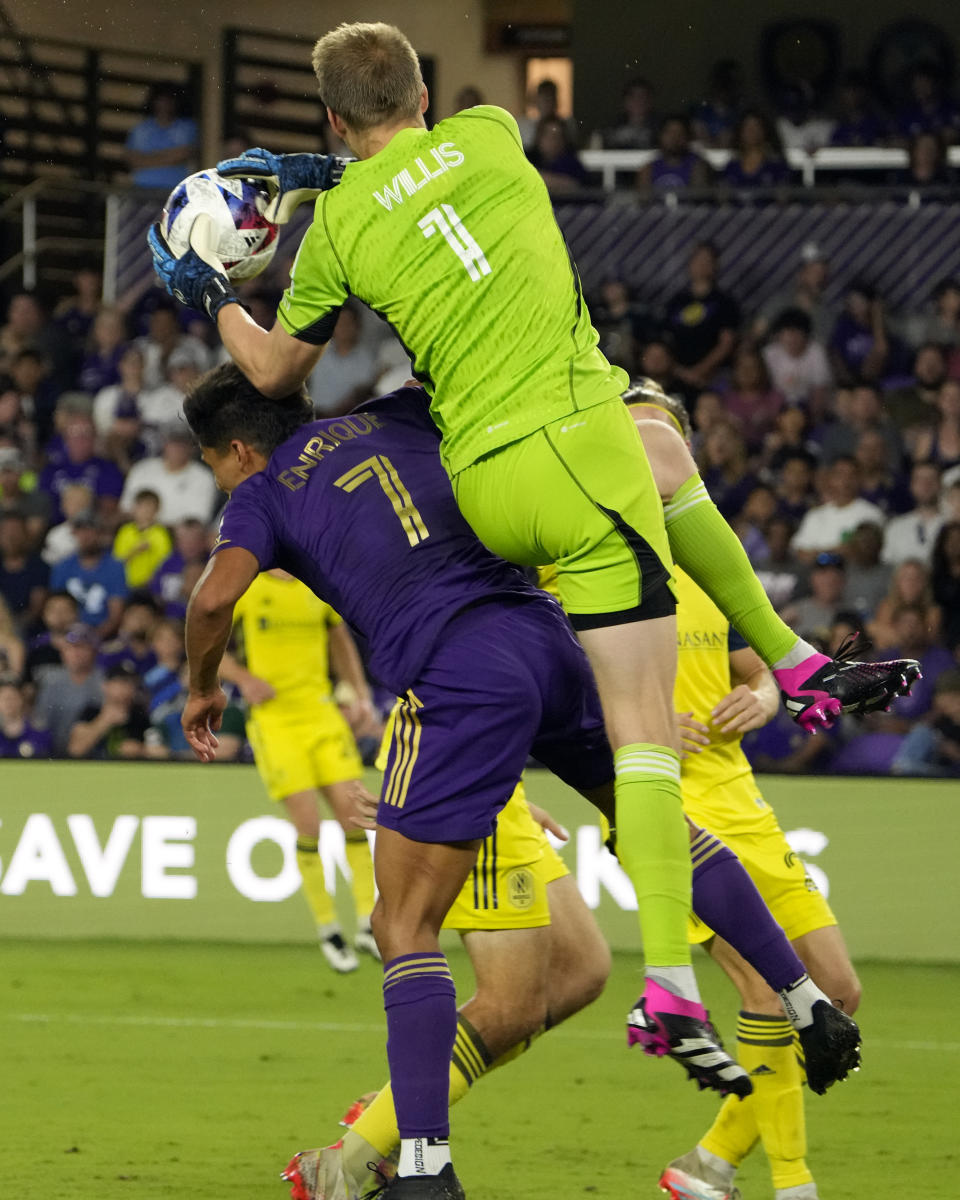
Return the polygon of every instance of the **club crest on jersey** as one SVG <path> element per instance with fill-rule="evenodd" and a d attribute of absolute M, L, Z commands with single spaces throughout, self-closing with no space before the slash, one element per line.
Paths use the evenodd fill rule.
<path fill-rule="evenodd" d="M 534 902 L 535 896 L 534 876 L 527 868 L 518 868 L 510 873 L 507 879 L 508 900 L 512 907 L 519 910 L 525 910 L 530 908 Z"/>
<path fill-rule="evenodd" d="M 406 167 L 393 177 L 392 183 L 385 185 L 382 192 L 374 189 L 373 196 L 387 211 L 392 211 L 394 205 L 401 205 L 406 197 L 411 197 L 434 179 L 461 165 L 464 161 L 464 154 L 451 142 L 446 142 L 430 149 L 429 153 L 415 158 L 412 167 Z"/>

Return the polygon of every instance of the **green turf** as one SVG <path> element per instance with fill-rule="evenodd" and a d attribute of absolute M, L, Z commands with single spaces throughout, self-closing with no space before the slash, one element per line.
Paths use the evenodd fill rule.
<path fill-rule="evenodd" d="M 286 1192 L 276 1176 L 291 1151 L 334 1139 L 336 1120 L 352 1097 L 382 1081 L 385 1061 L 378 970 L 367 961 L 353 977 L 335 978 L 309 947 L 7 941 L 0 948 L 0 1196 L 5 1200 L 148 1200 L 171 1197 L 193 1200 L 283 1200 Z M 598 1196 L 654 1199 L 658 1167 L 693 1143 L 716 1109 L 712 1096 L 697 1094 L 673 1064 L 650 1061 L 624 1047 L 623 1016 L 637 989 L 638 960 L 619 954 L 607 992 L 594 1006 L 540 1043 L 519 1062 L 481 1082 L 453 1114 L 455 1159 L 471 1200 Z M 960 968 L 863 965 L 866 1067 L 854 1080 L 808 1103 L 812 1165 L 825 1200 L 900 1200 L 907 1195 L 948 1196 L 954 1176 L 959 1046 L 953 1018 Z M 699 968 L 710 1001 L 724 1028 L 730 1032 L 736 1003 L 710 963 Z M 756 1152 L 740 1175 L 745 1200 L 772 1196 L 764 1163 Z M 459 950 L 452 956 L 462 993 L 470 986 L 469 966 Z"/>

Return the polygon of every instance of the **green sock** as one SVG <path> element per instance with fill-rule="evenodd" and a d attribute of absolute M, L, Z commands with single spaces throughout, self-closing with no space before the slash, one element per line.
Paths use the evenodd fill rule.
<path fill-rule="evenodd" d="M 646 961 L 661 967 L 684 966 L 692 963 L 686 925 L 691 907 L 691 875 L 689 837 L 683 816 L 680 795 L 680 758 L 671 748 L 639 743 L 620 747 L 615 753 L 615 796 L 618 857 L 635 888 Z"/>
<path fill-rule="evenodd" d="M 775 612 L 738 538 L 710 498 L 700 476 L 695 474 L 680 487 L 664 508 L 669 545 L 675 562 L 714 602 L 732 625 L 769 666 L 773 666 L 786 656 L 799 639 Z"/>

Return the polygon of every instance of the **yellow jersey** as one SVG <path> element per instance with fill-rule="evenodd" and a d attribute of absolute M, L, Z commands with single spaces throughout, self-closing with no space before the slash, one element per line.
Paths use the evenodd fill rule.
<path fill-rule="evenodd" d="M 271 685 L 277 694 L 275 698 L 252 708 L 257 715 L 307 712 L 319 702 L 331 700 L 332 692 L 328 656 L 328 630 L 342 622 L 340 617 L 299 580 L 279 578 L 266 572 L 259 575 L 235 607 L 234 620 L 239 627 L 248 671 Z"/>

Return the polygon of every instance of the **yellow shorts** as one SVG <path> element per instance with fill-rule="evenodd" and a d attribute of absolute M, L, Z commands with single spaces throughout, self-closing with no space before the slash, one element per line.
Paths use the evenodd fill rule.
<path fill-rule="evenodd" d="M 248 718 L 247 732 L 259 774 L 271 799 L 277 802 L 296 793 L 362 777 L 363 767 L 352 733 L 336 704 L 332 699 L 319 706 L 309 717 L 302 713 L 293 718 L 286 714 L 259 713 Z"/>
<path fill-rule="evenodd" d="M 791 940 L 818 929 L 836 925 L 837 921 L 828 903 L 787 841 L 772 810 L 757 792 L 753 776 L 713 788 L 707 800 L 683 794 L 683 811 L 697 824 L 722 840 L 740 859 L 774 917 Z M 713 931 L 691 913 L 688 930 L 689 941 L 700 944 L 713 936 Z"/>
<path fill-rule="evenodd" d="M 538 928 L 548 926 L 551 920 L 547 892 L 548 884 L 568 874 L 567 867 L 529 811 L 521 781 L 499 815 L 494 833 L 482 842 L 475 865 L 444 920 L 443 928 L 456 931 Z M 395 706 L 387 722 L 376 765 L 380 771 L 384 769 L 392 735 Z"/>

